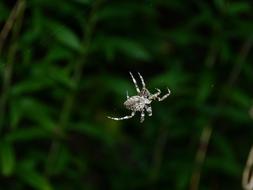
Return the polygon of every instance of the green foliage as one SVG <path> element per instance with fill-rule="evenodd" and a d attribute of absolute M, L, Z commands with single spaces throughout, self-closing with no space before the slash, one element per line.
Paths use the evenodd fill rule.
<path fill-rule="evenodd" d="M 74 50 L 78 50 L 77 51 L 81 49 L 81 46 L 80 41 L 76 35 L 68 28 L 61 24 L 54 22 L 50 23 L 49 24 L 49 30 L 53 35 L 55 39 L 64 45 Z"/>
<path fill-rule="evenodd" d="M 248 112 L 253 106 L 252 95 L 253 73 L 252 59 L 253 9 L 249 0 L 235 2 L 222 0 L 203 1 L 147 0 L 28 0 L 18 0 L 17 5 L 24 4 L 24 9 L 16 9 L 12 1 L 0 1 L 0 73 L 1 79 L 0 110 L 0 189 L 34 189 L 38 190 L 101 189 L 173 189 L 177 190 L 190 189 L 240 189 L 242 172 L 253 137 L 253 119 Z M 124 116 L 130 113 L 123 106 L 127 90 L 130 96 L 136 93 L 128 71 L 136 75 L 138 71 L 143 75 L 149 90 L 154 93 L 158 87 L 165 94 L 167 86 L 173 93 L 164 102 L 152 102 L 153 117 L 146 116 L 144 123 L 139 123 L 139 114 L 130 120 L 120 121 L 109 120 L 106 116 Z M 194 179 L 195 172 L 200 175 L 199 188 L 193 188 L 197 183 Z M 210 126 L 210 139 L 203 134 Z M 203 160 L 198 160 L 198 154 L 204 155 Z M 6 21 L 11 28 L 4 29 Z"/>
<path fill-rule="evenodd" d="M 13 173 L 15 162 L 15 155 L 12 144 L 7 142 L 2 142 L 1 145 L 1 158 L 2 174 L 5 176 L 9 176 Z"/>

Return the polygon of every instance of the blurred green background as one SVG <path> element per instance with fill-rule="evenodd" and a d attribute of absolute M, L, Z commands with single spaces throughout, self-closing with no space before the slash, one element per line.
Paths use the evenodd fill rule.
<path fill-rule="evenodd" d="M 0 190 L 71 190 L 75 189 L 100 190 L 158 189 L 163 190 L 221 190 L 225 189 L 236 190 L 241 189 L 241 177 L 248 153 L 253 141 L 253 103 L 252 99 L 253 85 L 252 45 L 253 41 L 253 9 L 251 0 L 238 1 L 220 0 L 207 1 L 195 0 L 186 1 L 166 0 L 0 0 L 0 69 L 1 83 L 0 106 Z M 159 87 L 165 95 L 167 86 L 173 92 L 164 102 L 152 102 L 153 117 L 146 116 L 144 123 L 139 123 L 140 117 L 138 113 L 132 120 L 118 121 L 109 120 L 106 116 L 122 117 L 131 113 L 123 107 L 127 90 L 131 96 L 136 93 L 128 71 L 136 75 L 139 71 L 143 76 L 149 89 L 153 94 Z"/>

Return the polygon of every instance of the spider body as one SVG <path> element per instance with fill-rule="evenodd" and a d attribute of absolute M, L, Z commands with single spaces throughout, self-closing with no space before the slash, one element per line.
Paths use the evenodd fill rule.
<path fill-rule="evenodd" d="M 132 111 L 140 111 L 144 110 L 146 104 L 150 104 L 151 102 L 150 100 L 144 97 L 140 96 L 133 96 L 131 97 L 124 102 L 124 106 L 128 109 Z"/>
<path fill-rule="evenodd" d="M 145 115 L 144 112 L 146 111 L 150 117 L 151 115 L 152 117 L 152 109 L 150 104 L 151 104 L 153 100 L 163 101 L 166 98 L 170 95 L 170 91 L 168 88 L 168 93 L 166 94 L 161 98 L 159 96 L 161 92 L 159 89 L 155 89 L 158 91 L 156 93 L 152 94 L 146 89 L 144 80 L 142 76 L 138 73 L 142 83 L 142 89 L 140 90 L 136 82 L 136 81 L 131 72 L 130 71 L 130 75 L 132 79 L 136 89 L 137 93 L 137 95 L 129 97 L 128 92 L 127 93 L 127 99 L 124 103 L 124 106 L 128 109 L 132 111 L 131 115 L 123 117 L 118 118 L 114 117 L 109 117 L 108 115 L 108 118 L 115 120 L 121 120 L 128 119 L 132 118 L 135 114 L 137 112 L 141 112 L 141 117 L 140 122 L 143 122 L 144 120 Z"/>

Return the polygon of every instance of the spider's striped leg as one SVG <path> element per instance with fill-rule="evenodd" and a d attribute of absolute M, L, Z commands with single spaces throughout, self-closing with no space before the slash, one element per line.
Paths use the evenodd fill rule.
<path fill-rule="evenodd" d="M 132 112 L 131 115 L 122 117 L 120 118 L 113 117 L 107 116 L 109 119 L 118 120 L 123 120 L 132 118 L 135 114 L 135 112 Z"/>
<path fill-rule="evenodd" d="M 151 106 L 147 106 L 146 104 L 145 108 L 148 114 L 148 116 L 152 116 L 152 110 Z"/>
<path fill-rule="evenodd" d="M 137 93 L 140 93 L 140 90 L 138 86 L 136 81 L 131 72 L 129 72 L 130 74 L 136 89 Z"/>
<path fill-rule="evenodd" d="M 159 88 L 158 90 L 156 87 L 156 89 L 158 92 L 154 94 L 153 94 L 148 98 L 151 100 L 153 100 L 160 97 L 157 96 L 159 96 L 161 92 Z"/>
<path fill-rule="evenodd" d="M 129 98 L 128 91 L 126 91 L 126 96 L 128 100 Z"/>
<path fill-rule="evenodd" d="M 162 101 L 166 98 L 171 94 L 171 92 L 168 88 L 168 93 L 163 96 L 162 98 L 158 97 L 157 96 L 158 100 L 158 101 Z"/>
<path fill-rule="evenodd" d="M 138 73 L 138 74 L 141 80 L 143 88 L 145 88 L 145 83 L 143 78 L 139 72 Z"/>
<path fill-rule="evenodd" d="M 145 114 L 143 110 L 141 113 L 140 123 L 141 121 L 141 124 L 144 120 Z"/>

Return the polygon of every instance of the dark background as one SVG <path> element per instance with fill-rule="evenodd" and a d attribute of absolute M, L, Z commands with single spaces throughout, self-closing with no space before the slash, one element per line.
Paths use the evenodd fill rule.
<path fill-rule="evenodd" d="M 135 189 L 208 190 L 241 189 L 241 177 L 253 137 L 253 112 L 252 103 L 253 68 L 252 61 L 253 10 L 250 0 L 238 1 L 218 0 L 208 1 L 192 0 L 188 1 L 168 0 L 26 0 L 11 1 L 2 0 L 0 4 L 0 63 L 1 83 L 0 108 L 0 189 L 9 190 L 26 190 L 30 189 L 47 190 L 66 190 L 79 189 L 96 190 L 100 189 L 125 190 Z M 164 95 L 168 86 L 172 93 L 165 101 L 152 103 L 153 117 L 145 116 L 145 121 L 141 124 L 139 114 L 130 120 L 118 121 L 110 120 L 106 116 L 122 117 L 131 113 L 123 107 L 127 90 L 131 96 L 137 94 L 128 72 L 131 71 L 139 82 L 137 71 L 142 74 L 149 90 L 154 93 L 158 87 Z"/>

